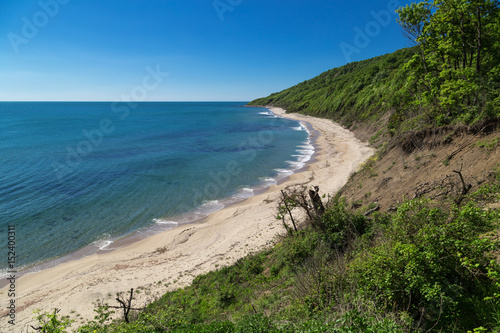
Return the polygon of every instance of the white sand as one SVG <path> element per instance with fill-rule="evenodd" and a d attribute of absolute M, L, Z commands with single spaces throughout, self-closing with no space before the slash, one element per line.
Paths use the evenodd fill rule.
<path fill-rule="evenodd" d="M 321 193 L 333 194 L 345 184 L 348 178 L 373 151 L 368 145 L 359 141 L 352 133 L 329 120 L 294 114 L 285 114 L 284 109 L 270 108 L 275 113 L 295 120 L 308 122 L 319 134 L 316 143 L 316 161 L 308 166 L 307 170 L 293 175 L 283 184 L 271 186 L 266 192 L 212 214 L 203 223 L 183 225 L 105 254 L 97 254 L 20 277 L 16 283 L 16 327 L 7 324 L 7 287 L 0 290 L 1 308 L 0 332 L 25 332 L 29 324 L 33 324 L 33 311 L 40 308 L 49 311 L 54 308 L 61 308 L 61 314 L 69 315 L 73 318 L 94 319 L 93 305 L 98 299 L 106 301 L 113 305 L 118 305 L 114 299 L 117 292 L 127 292 L 132 288 L 143 287 L 133 303 L 133 307 L 140 307 L 169 290 L 189 284 L 195 276 L 232 263 L 249 253 L 255 252 L 272 243 L 275 236 L 284 232 L 282 225 L 276 218 L 276 201 L 280 190 L 290 185 L 302 184 L 307 186 L 318 185 Z M 157 251 L 160 247 L 166 251 Z"/>

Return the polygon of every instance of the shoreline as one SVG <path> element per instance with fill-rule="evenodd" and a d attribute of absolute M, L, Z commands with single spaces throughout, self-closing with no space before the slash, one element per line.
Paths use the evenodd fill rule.
<path fill-rule="evenodd" d="M 201 223 L 205 222 L 209 215 L 238 204 L 252 197 L 266 192 L 270 186 L 279 185 L 285 182 L 289 179 L 290 175 L 285 175 L 281 176 L 277 175 L 272 177 L 275 181 L 274 185 L 263 182 L 247 188 L 253 193 L 247 197 L 239 197 L 231 196 L 215 200 L 224 207 L 204 215 L 198 216 L 198 211 L 204 208 L 203 205 L 189 212 L 177 216 L 171 217 L 166 220 L 163 218 L 157 218 L 153 220 L 169 221 L 165 223 L 162 222 L 150 225 L 123 235 L 95 241 L 83 247 L 71 252 L 59 256 L 21 267 L 17 272 L 18 279 L 25 275 L 35 273 L 58 266 L 65 263 L 81 259 L 96 254 L 106 254 L 130 245 L 134 243 L 150 237 L 184 225 Z M 304 127 L 308 134 L 308 140 L 314 148 L 314 152 L 310 155 L 300 155 L 309 157 L 304 162 L 302 167 L 288 171 L 294 174 L 307 170 L 308 166 L 315 160 L 314 157 L 317 153 L 315 143 L 317 134 L 309 123 L 304 121 L 297 121 Z M 0 276 L 0 290 L 8 285 L 7 277 L 10 275 L 6 272 L 4 276 Z M 260 108 L 267 108 L 271 114 L 277 117 L 282 117 L 281 115 L 277 115 L 268 108 L 264 106 Z"/>
<path fill-rule="evenodd" d="M 16 330 L 24 331 L 33 316 L 33 310 L 40 308 L 46 311 L 61 307 L 61 315 L 69 315 L 75 319 L 78 313 L 85 321 L 94 318 L 93 304 L 99 300 L 113 304 L 115 293 L 139 288 L 148 290 L 135 295 L 134 307 L 141 307 L 170 290 L 188 285 L 194 277 L 222 266 L 233 264 L 236 260 L 250 253 L 258 251 L 272 243 L 276 236 L 284 232 L 281 223 L 275 223 L 276 203 L 280 190 L 288 186 L 299 185 L 318 185 L 322 194 L 331 194 L 339 190 L 361 163 L 373 153 L 373 149 L 356 139 L 352 133 L 329 120 L 294 114 L 286 114 L 283 109 L 267 107 L 279 116 L 307 123 L 318 133 L 314 141 L 309 134 L 316 151 L 305 166 L 280 182 L 245 200 L 229 205 L 198 222 L 180 225 L 172 229 L 161 232 L 106 253 L 99 253 L 63 263 L 41 271 L 24 275 L 16 281 Z M 2 310 L 1 328 L 7 328 L 6 311 Z M 1 299 L 7 299 L 7 287 L 0 289 Z"/>

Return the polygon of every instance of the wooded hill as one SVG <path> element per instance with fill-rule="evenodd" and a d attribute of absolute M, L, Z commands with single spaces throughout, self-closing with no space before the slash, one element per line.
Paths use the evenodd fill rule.
<path fill-rule="evenodd" d="M 414 46 L 394 53 L 350 64 L 327 71 L 312 79 L 280 92 L 252 101 L 249 105 L 272 105 L 282 107 L 291 112 L 299 112 L 315 116 L 331 118 L 345 125 L 379 119 L 387 112 L 392 111 L 388 125 L 392 132 L 413 130 L 459 123 L 468 125 L 488 118 L 494 118 L 500 116 L 500 18 L 498 1 L 472 0 L 437 0 L 433 2 L 414 3 L 397 10 L 403 33 Z"/>
<path fill-rule="evenodd" d="M 313 116 L 329 118 L 348 126 L 355 122 L 361 122 L 380 117 L 384 113 L 393 108 L 392 102 L 396 94 L 404 84 L 406 79 L 403 69 L 415 52 L 413 49 L 403 49 L 393 53 L 358 62 L 353 62 L 341 67 L 332 69 L 323 73 L 312 79 L 305 81 L 283 91 L 271 94 L 270 96 L 254 100 L 248 105 L 271 105 L 284 108 L 289 112 L 297 112 Z"/>

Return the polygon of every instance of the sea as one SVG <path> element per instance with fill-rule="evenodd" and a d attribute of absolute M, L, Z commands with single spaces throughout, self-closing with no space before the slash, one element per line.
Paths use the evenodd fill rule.
<path fill-rule="evenodd" d="M 17 271 L 65 261 L 75 253 L 83 255 L 116 249 L 127 238 L 140 238 L 184 224 L 202 220 L 211 213 L 248 198 L 287 177 L 304 166 L 315 152 L 307 125 L 281 117 L 262 107 L 246 107 L 243 102 L 0 102 L 0 252 L 0 276 L 7 276 L 9 252 L 15 251 L 15 259 L 10 268 Z"/>

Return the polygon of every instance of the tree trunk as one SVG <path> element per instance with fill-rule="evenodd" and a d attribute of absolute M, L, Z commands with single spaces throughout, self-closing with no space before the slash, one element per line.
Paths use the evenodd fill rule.
<path fill-rule="evenodd" d="M 325 210 L 320 196 L 319 193 L 319 188 L 318 186 L 314 186 L 314 189 L 310 189 L 309 191 L 309 195 L 313 204 L 315 211 L 317 215 L 321 215 L 323 214 Z"/>
<path fill-rule="evenodd" d="M 477 21 L 478 19 L 477 28 L 477 50 L 476 69 L 476 73 L 480 75 L 481 67 L 481 58 L 482 38 L 482 25 L 480 8 L 478 5 L 477 10 Z"/>

